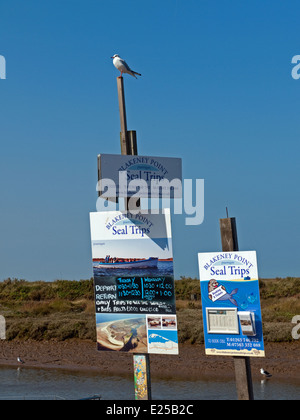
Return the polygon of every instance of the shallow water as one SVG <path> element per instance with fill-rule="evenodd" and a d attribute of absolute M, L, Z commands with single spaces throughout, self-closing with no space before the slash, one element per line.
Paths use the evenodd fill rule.
<path fill-rule="evenodd" d="M 134 390 L 133 379 L 111 376 L 106 376 L 88 372 L 74 372 L 62 370 L 15 368 L 0 368 L 1 379 L 0 384 L 0 400 L 14 399 L 12 400 L 59 399 L 77 400 L 98 395 L 104 400 L 134 400 Z M 236 400 L 236 390 L 234 381 L 220 380 L 198 380 L 194 381 L 180 380 L 162 380 L 154 379 L 152 383 L 153 400 Z M 300 382 L 280 382 L 273 380 L 254 383 L 255 400 L 300 400 Z"/>

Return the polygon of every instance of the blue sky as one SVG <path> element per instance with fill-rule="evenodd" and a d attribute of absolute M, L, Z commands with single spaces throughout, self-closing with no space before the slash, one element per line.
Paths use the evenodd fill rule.
<path fill-rule="evenodd" d="M 15 277 L 31 280 L 78 279 L 92 277 L 89 212 L 96 210 L 97 154 L 102 153 L 120 153 L 119 136 L 120 127 L 116 85 L 117 70 L 113 67 L 109 57 L 118 52 L 137 71 L 144 75 L 138 81 L 128 76 L 125 80 L 128 128 L 137 131 L 139 153 L 143 155 L 183 157 L 183 178 L 205 178 L 205 222 L 199 227 L 185 226 L 184 216 L 173 217 L 173 239 L 176 279 L 183 275 L 198 276 L 197 253 L 221 250 L 219 219 L 226 216 L 225 209 L 228 205 L 230 215 L 237 218 L 240 250 L 257 250 L 260 277 L 279 277 L 299 275 L 299 132 L 300 82 L 291 78 L 292 56 L 300 54 L 299 35 L 300 2 L 272 0 L 246 2 L 215 0 L 112 1 L 92 0 L 2 0 L 0 8 L 0 52 L 7 60 L 7 80 L 0 80 L 0 136 L 1 140 L 0 171 L 1 200 L 0 205 L 0 279 Z"/>

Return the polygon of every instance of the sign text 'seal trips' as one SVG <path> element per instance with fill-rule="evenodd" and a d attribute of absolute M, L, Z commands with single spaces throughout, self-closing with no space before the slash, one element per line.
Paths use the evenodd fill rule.
<path fill-rule="evenodd" d="M 6 77 L 6 60 L 4 56 L 0 55 L 0 79 L 4 79 L 5 81 Z"/>

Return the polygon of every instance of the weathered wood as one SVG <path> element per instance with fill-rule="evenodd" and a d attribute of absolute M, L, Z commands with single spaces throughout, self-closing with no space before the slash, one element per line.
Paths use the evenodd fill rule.
<path fill-rule="evenodd" d="M 137 136 L 135 131 L 127 131 L 126 109 L 123 77 L 118 77 L 117 80 L 120 115 L 121 129 L 120 140 L 121 138 L 121 155 L 138 155 L 137 142 Z M 151 383 L 150 360 L 149 353 L 144 355 L 133 355 L 134 367 L 135 367 L 142 357 L 145 366 L 143 374 L 144 379 L 141 384 L 136 379 L 136 371 L 134 372 L 135 376 L 135 398 L 137 399 L 152 400 Z M 125 198 L 125 209 L 131 211 L 136 210 L 140 210 L 141 206 L 141 199 L 132 200 L 134 199 Z"/>
<path fill-rule="evenodd" d="M 237 231 L 236 224 L 236 219 L 234 218 L 227 218 L 225 219 L 221 219 L 220 222 L 221 235 L 222 243 L 222 249 L 224 252 L 237 251 L 239 250 Z"/>
<path fill-rule="evenodd" d="M 136 131 L 127 131 L 126 153 L 126 155 L 138 155 L 137 144 L 137 136 Z M 124 136 L 122 132 L 120 132 L 120 137 L 121 151 L 122 149 L 122 144 Z M 125 153 L 121 153 L 121 154 L 125 154 Z"/>
<path fill-rule="evenodd" d="M 127 127 L 126 110 L 125 101 L 124 86 L 123 77 L 118 77 L 117 80 L 118 93 L 119 107 L 120 116 L 121 130 L 121 154 L 124 155 L 129 155 L 129 144 L 128 140 Z"/>
<path fill-rule="evenodd" d="M 137 140 L 137 136 L 136 131 L 127 131 L 127 135 L 129 148 L 130 153 L 128 154 L 134 155 L 138 155 Z"/>
<path fill-rule="evenodd" d="M 239 400 L 254 400 L 253 386 L 251 368 L 250 357 L 234 357 L 234 361 L 237 391 Z M 220 219 L 220 224 L 222 244 L 222 248 L 223 252 L 239 251 L 238 239 L 236 223 L 236 218 L 227 218 L 225 219 Z"/>
<path fill-rule="evenodd" d="M 253 387 L 251 367 L 250 358 L 248 357 L 234 357 L 235 374 L 236 382 L 236 386 L 238 395 L 238 399 L 242 401 L 253 401 L 254 399 Z"/>
<path fill-rule="evenodd" d="M 117 79 L 119 103 L 120 115 L 121 131 L 120 135 L 121 147 L 121 155 L 138 155 L 137 142 L 137 138 L 136 131 L 127 131 L 126 109 L 125 102 L 125 95 L 123 78 L 118 77 Z M 141 203 L 140 199 L 131 199 L 127 198 L 125 201 L 125 209 L 132 210 L 130 211 L 140 210 Z"/>

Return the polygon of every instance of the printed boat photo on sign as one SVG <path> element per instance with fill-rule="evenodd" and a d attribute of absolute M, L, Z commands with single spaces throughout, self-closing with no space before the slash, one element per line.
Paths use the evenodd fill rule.
<path fill-rule="evenodd" d="M 144 260 L 138 260 L 134 261 L 129 259 L 129 261 L 125 261 L 121 259 L 115 258 L 111 259 L 109 255 L 105 262 L 101 262 L 97 263 L 94 264 L 94 268 L 99 269 L 125 269 L 146 268 L 157 268 L 158 264 L 158 258 L 151 258 Z"/>

